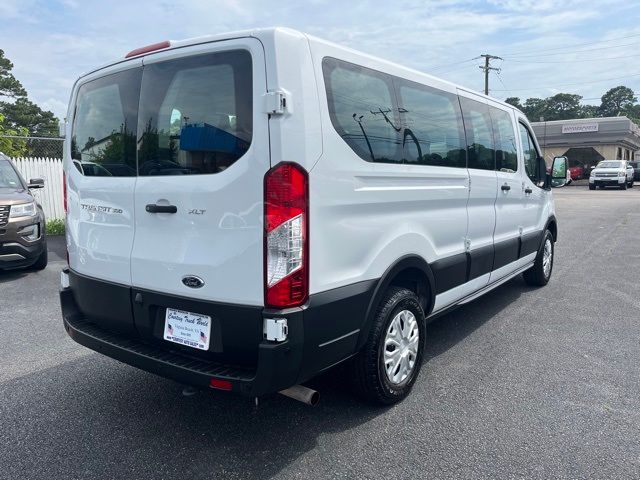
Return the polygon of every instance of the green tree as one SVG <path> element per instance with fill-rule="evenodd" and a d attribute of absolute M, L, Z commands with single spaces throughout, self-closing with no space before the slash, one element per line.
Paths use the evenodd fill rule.
<path fill-rule="evenodd" d="M 629 118 L 633 120 L 636 124 L 640 125 L 640 105 L 636 104 L 629 108 L 626 113 Z"/>
<path fill-rule="evenodd" d="M 15 98 L 24 97 L 28 94 L 21 84 L 14 76 L 11 72 L 13 65 L 11 61 L 4 56 L 4 51 L 0 48 L 0 97 L 6 97 Z"/>
<path fill-rule="evenodd" d="M 122 124 L 119 132 L 112 132 L 108 143 L 98 156 L 99 162 L 103 164 L 118 164 L 123 163 L 135 167 L 136 157 L 136 140 L 135 133 L 128 130 L 125 124 Z"/>
<path fill-rule="evenodd" d="M 582 117 L 581 116 L 581 107 L 580 103 L 582 96 L 574 94 L 560 93 L 546 99 L 546 107 L 547 115 L 545 116 L 545 120 L 562 120 Z"/>
<path fill-rule="evenodd" d="M 530 98 L 525 101 L 522 109 L 525 114 L 530 121 L 535 122 L 540 121 L 540 118 L 543 117 L 547 120 L 550 120 L 546 118 L 547 108 L 547 102 L 545 99 L 535 98 Z"/>
<path fill-rule="evenodd" d="M 520 102 L 520 98 L 518 97 L 507 97 L 509 98 L 505 99 L 505 103 L 507 103 L 521 110 L 523 110 L 523 106 Z"/>
<path fill-rule="evenodd" d="M 0 111 L 4 114 L 7 124 L 13 128 L 26 127 L 30 136 L 45 137 L 58 137 L 59 131 L 58 120 L 52 112 L 48 111 L 44 111 L 37 105 L 26 98 L 22 97 L 17 99 L 14 103 L 6 102 L 0 102 Z"/>
<path fill-rule="evenodd" d="M 599 108 L 599 114 L 604 117 L 611 116 L 616 116 L 627 113 L 636 103 L 638 99 L 634 96 L 634 92 L 630 88 L 623 86 L 618 86 L 607 91 L 601 98 L 601 104 Z"/>
<path fill-rule="evenodd" d="M 27 151 L 26 139 L 14 138 L 7 138 L 7 136 L 14 137 L 26 136 L 27 132 L 26 128 L 22 127 L 15 129 L 10 128 L 6 126 L 4 116 L 0 113 L 0 152 L 1 152 L 11 157 L 17 157 L 24 156 Z"/>
<path fill-rule="evenodd" d="M 597 117 L 598 115 L 598 107 L 594 105 L 582 105 L 581 108 L 580 117 L 578 118 L 590 118 Z"/>

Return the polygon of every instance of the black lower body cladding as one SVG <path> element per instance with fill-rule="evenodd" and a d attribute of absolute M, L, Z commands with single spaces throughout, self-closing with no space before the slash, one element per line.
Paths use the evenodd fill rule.
<path fill-rule="evenodd" d="M 228 380 L 235 392 L 249 396 L 258 396 L 278 391 L 309 379 L 321 371 L 349 357 L 354 354 L 358 337 L 376 281 L 364 282 L 311 296 L 306 307 L 280 311 L 269 311 L 262 308 L 203 301 L 142 290 L 91 278 L 69 270 L 69 287 L 59 292 L 65 328 L 73 340 L 87 347 L 128 364 L 186 384 L 207 388 L 211 378 Z M 165 341 L 163 336 L 166 307 L 208 315 L 213 319 L 209 351 L 201 351 Z M 281 343 L 263 341 L 263 318 L 287 318 L 289 332 L 288 339 Z"/>
<path fill-rule="evenodd" d="M 30 266 L 37 262 L 40 257 L 46 250 L 46 238 L 44 234 L 44 218 L 38 217 L 34 217 L 23 220 L 14 221 L 6 223 L 0 227 L 0 269 L 10 269 Z M 40 235 L 38 239 L 34 241 L 29 241 L 24 237 L 23 230 L 32 226 L 38 227 Z"/>

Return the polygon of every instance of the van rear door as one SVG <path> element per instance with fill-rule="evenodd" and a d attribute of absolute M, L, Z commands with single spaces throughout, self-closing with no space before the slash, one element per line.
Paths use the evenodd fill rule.
<path fill-rule="evenodd" d="M 144 58 L 137 132 L 138 179 L 135 188 L 135 237 L 131 254 L 131 278 L 136 291 L 149 291 L 199 300 L 258 306 L 263 304 L 263 180 L 270 165 L 268 134 L 268 116 L 262 112 L 261 102 L 266 91 L 265 64 L 262 44 L 254 38 L 241 38 L 160 52 Z"/>
<path fill-rule="evenodd" d="M 118 64 L 81 79 L 75 91 L 75 106 L 69 111 L 72 124 L 70 141 L 65 147 L 65 171 L 67 182 L 68 207 L 67 220 L 67 238 L 70 266 L 75 272 L 126 286 L 131 285 L 130 257 L 134 235 L 134 193 L 136 181 L 136 127 L 142 63 L 140 58 Z"/>

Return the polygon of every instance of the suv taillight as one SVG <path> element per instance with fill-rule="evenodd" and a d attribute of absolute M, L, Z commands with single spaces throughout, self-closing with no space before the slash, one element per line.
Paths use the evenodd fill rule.
<path fill-rule="evenodd" d="M 308 173 L 298 165 L 291 163 L 281 163 L 269 171 L 265 177 L 264 189 L 265 221 L 264 248 L 265 264 L 264 268 L 265 306 L 273 308 L 284 308 L 302 305 L 308 298 L 309 280 L 308 236 L 309 226 L 308 191 Z"/>

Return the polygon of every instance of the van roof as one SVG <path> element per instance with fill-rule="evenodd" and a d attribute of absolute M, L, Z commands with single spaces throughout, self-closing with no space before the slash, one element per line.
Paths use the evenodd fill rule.
<path fill-rule="evenodd" d="M 327 45 L 374 61 L 379 64 L 388 66 L 425 77 L 425 79 L 433 79 L 445 83 L 454 88 L 490 99 L 504 106 L 521 111 L 512 105 L 472 89 L 443 79 L 439 77 L 386 60 L 357 50 L 286 27 L 269 27 L 235 31 L 225 33 L 201 36 L 179 40 L 169 40 L 170 47 L 148 52 L 163 51 L 194 45 L 231 39 L 235 38 L 252 37 L 262 40 L 272 39 L 278 37 L 306 38 L 309 42 Z M 146 53 L 121 59 L 106 64 L 83 74 L 80 78 L 112 65 L 133 59 L 143 57 Z M 143 46 L 135 50 L 146 48 Z"/>

